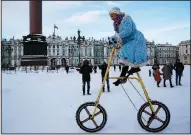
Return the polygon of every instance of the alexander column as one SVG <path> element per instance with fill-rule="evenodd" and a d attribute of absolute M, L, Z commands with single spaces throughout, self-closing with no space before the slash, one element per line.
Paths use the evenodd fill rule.
<path fill-rule="evenodd" d="M 47 65 L 47 46 L 46 37 L 42 35 L 42 0 L 31 0 L 29 1 L 29 5 L 30 11 L 29 9 L 30 34 L 26 36 L 23 36 L 24 54 L 22 58 L 21 59 L 21 66 L 43 65 Z"/>
<path fill-rule="evenodd" d="M 29 14 L 30 18 L 29 16 L 30 20 L 29 19 L 30 23 L 30 34 L 42 34 L 42 0 L 31 0 L 29 3 L 29 8 L 30 8 L 29 12 L 30 10 Z"/>

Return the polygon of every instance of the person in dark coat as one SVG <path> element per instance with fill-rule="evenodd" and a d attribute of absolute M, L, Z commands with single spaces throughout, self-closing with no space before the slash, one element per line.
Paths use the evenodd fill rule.
<path fill-rule="evenodd" d="M 107 68 L 108 64 L 104 61 L 102 65 L 100 67 L 101 71 L 102 81 L 103 83 L 104 78 Z M 108 71 L 107 80 L 106 78 L 107 88 L 108 92 L 110 92 L 110 88 L 109 79 L 109 73 Z M 103 92 L 105 92 L 105 86 L 103 89 Z"/>
<path fill-rule="evenodd" d="M 171 69 L 171 73 L 173 76 L 173 71 L 174 67 L 172 63 L 170 63 Z"/>
<path fill-rule="evenodd" d="M 151 77 L 151 70 L 149 68 L 149 77 Z"/>
<path fill-rule="evenodd" d="M 182 62 L 180 62 L 180 58 L 179 60 L 178 58 L 174 66 L 174 70 L 176 71 L 176 85 L 181 85 L 181 79 L 184 68 L 184 66 Z"/>
<path fill-rule="evenodd" d="M 89 64 L 89 60 L 88 62 L 90 67 L 93 69 L 93 66 L 90 62 Z"/>
<path fill-rule="evenodd" d="M 97 66 L 92 67 L 95 69 L 93 69 L 95 74 L 96 72 L 97 74 Z"/>
<path fill-rule="evenodd" d="M 66 73 L 70 72 L 69 71 L 69 66 L 67 64 L 65 67 Z"/>
<path fill-rule="evenodd" d="M 116 69 L 116 65 L 114 65 L 114 72 Z"/>
<path fill-rule="evenodd" d="M 119 69 L 121 72 L 121 65 L 119 65 Z"/>
<path fill-rule="evenodd" d="M 101 71 L 101 65 L 98 65 L 98 67 Z"/>
<path fill-rule="evenodd" d="M 170 84 L 170 86 L 171 88 L 174 87 L 172 84 L 171 76 L 172 78 L 171 69 L 172 71 L 170 64 L 167 62 L 162 69 L 164 82 L 164 87 L 166 87 L 166 80 L 169 80 Z"/>
<path fill-rule="evenodd" d="M 83 86 L 82 84 L 83 95 L 85 95 L 85 88 L 87 82 L 87 94 L 90 95 L 91 95 L 90 92 L 90 84 L 91 78 L 90 77 L 90 73 L 92 73 L 92 66 L 89 65 L 89 61 L 87 60 L 85 60 L 84 59 L 83 64 L 80 68 L 79 74 L 80 72 L 82 74 L 82 78 Z"/>

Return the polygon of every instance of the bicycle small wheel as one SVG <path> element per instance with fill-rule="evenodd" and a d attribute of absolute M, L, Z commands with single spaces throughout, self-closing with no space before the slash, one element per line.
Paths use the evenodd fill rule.
<path fill-rule="evenodd" d="M 98 103 L 97 110 L 100 110 L 96 113 L 95 114 L 93 118 L 92 119 L 92 115 L 88 109 L 88 107 L 93 107 L 94 109 L 95 105 L 95 102 L 87 102 L 83 104 L 77 109 L 76 116 L 76 121 L 79 127 L 83 130 L 87 132 L 95 132 L 99 131 L 103 128 L 104 128 L 105 125 L 107 121 L 107 114 L 104 108 L 99 104 Z M 95 119 L 96 116 L 100 115 L 101 114 L 103 115 L 103 119 L 101 123 L 102 124 L 98 124 Z M 79 114 L 81 114 L 84 109 L 85 111 L 88 115 L 89 116 L 85 119 L 81 121 L 80 118 L 81 115 Z M 93 122 L 94 128 L 90 128 L 86 127 L 85 123 L 89 121 L 92 121 L 91 125 Z"/>
<path fill-rule="evenodd" d="M 155 112 L 153 113 L 151 112 L 150 107 L 148 102 L 144 103 L 140 108 L 138 112 L 137 117 L 138 122 L 142 128 L 149 132 L 159 132 L 165 129 L 168 125 L 170 121 L 170 114 L 169 110 L 166 105 L 165 105 L 162 103 L 158 101 L 151 101 L 152 105 L 154 106 L 158 106 Z M 156 114 L 158 114 L 160 109 L 163 109 L 164 111 L 163 115 L 165 115 L 165 119 L 164 120 L 158 117 L 160 116 Z M 151 123 L 155 120 L 158 120 L 156 121 L 158 122 L 154 123 L 155 126 L 160 124 L 158 123 L 162 123 L 162 125 L 158 127 L 151 127 Z M 143 116 L 142 117 L 143 113 L 147 114 L 148 117 L 149 115 L 148 121 L 146 121 L 146 120 Z M 149 110 L 148 111 L 146 110 L 147 106 Z M 149 111 L 150 109 L 150 113 Z"/>

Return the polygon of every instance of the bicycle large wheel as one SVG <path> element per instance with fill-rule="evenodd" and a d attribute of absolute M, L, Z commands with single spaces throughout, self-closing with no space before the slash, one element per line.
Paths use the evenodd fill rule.
<path fill-rule="evenodd" d="M 105 125 L 107 121 L 107 114 L 104 108 L 103 108 L 99 103 L 97 107 L 98 113 L 97 111 L 92 119 L 92 115 L 88 109 L 88 107 L 90 107 L 94 108 L 95 106 L 95 102 L 87 102 L 83 104 L 77 109 L 76 116 L 76 121 L 79 127 L 83 130 L 87 132 L 95 132 L 99 131 L 103 128 L 104 128 Z M 85 119 L 81 120 L 80 117 L 83 110 L 85 110 L 86 114 L 88 115 Z M 98 115 L 102 115 L 102 119 L 100 123 L 96 122 L 96 119 L 95 119 Z M 88 122 L 88 121 L 91 122 L 86 125 L 84 124 Z M 90 125 L 93 124 L 91 128 L 87 126 Z"/>
<path fill-rule="evenodd" d="M 142 128 L 149 132 L 158 132 L 164 130 L 168 125 L 170 121 L 170 113 L 168 108 L 167 107 L 167 106 L 160 102 L 156 101 L 151 101 L 151 102 L 153 106 L 153 107 L 158 106 L 155 112 L 153 114 L 151 111 L 149 105 L 149 103 L 147 102 L 142 105 L 138 112 L 137 117 L 138 122 Z M 143 114 L 147 114 L 145 115 L 149 116 L 148 121 L 143 116 Z M 163 113 L 159 113 L 159 112 L 162 108 L 164 112 Z M 160 115 L 161 114 L 166 115 L 161 118 Z M 154 126 L 159 126 L 157 127 L 152 127 Z M 156 120 L 155 124 L 154 121 L 154 120 Z M 148 108 L 148 110 L 145 109 Z"/>

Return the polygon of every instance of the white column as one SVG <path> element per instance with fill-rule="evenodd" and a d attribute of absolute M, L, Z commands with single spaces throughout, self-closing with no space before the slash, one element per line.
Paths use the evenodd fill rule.
<path fill-rule="evenodd" d="M 94 57 L 94 47 L 92 46 L 91 45 L 92 57 Z"/>

